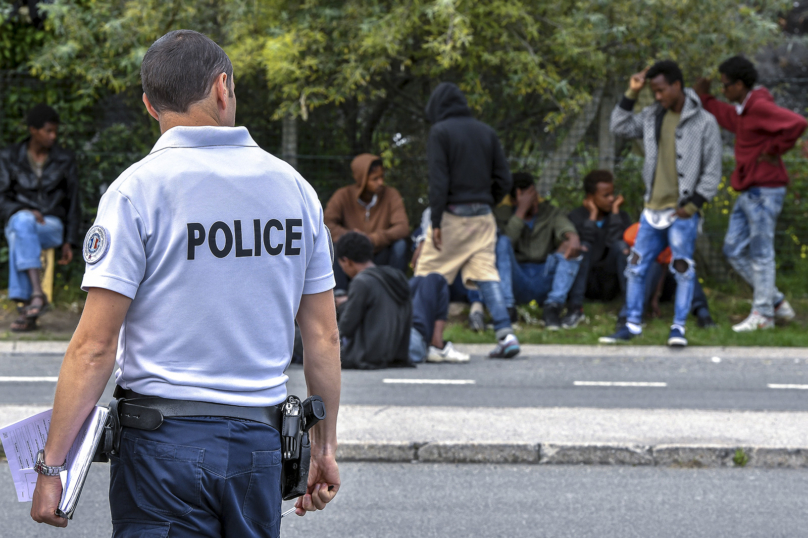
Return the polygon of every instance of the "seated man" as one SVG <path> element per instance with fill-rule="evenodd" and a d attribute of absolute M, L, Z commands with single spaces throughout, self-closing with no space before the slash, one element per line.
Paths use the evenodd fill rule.
<path fill-rule="evenodd" d="M 373 262 L 378 265 L 388 265 L 405 273 L 407 265 L 407 246 L 405 238 L 409 235 L 409 224 L 402 198 L 396 189 L 384 185 L 384 170 L 382 161 L 379 157 L 369 154 L 360 154 L 352 162 L 351 167 L 356 184 L 344 187 L 336 191 L 327 204 L 324 213 L 324 221 L 331 233 L 334 243 L 349 231 L 360 232 L 368 236 L 373 246 Z M 341 269 L 339 264 L 335 262 L 334 267 L 336 283 L 335 293 L 340 291 L 345 292 L 348 288 L 349 278 Z"/>
<path fill-rule="evenodd" d="M 443 341 L 443 332 L 447 321 L 449 305 L 449 287 L 444 277 L 438 273 L 431 273 L 425 276 L 415 276 L 410 281 L 410 289 L 412 300 L 412 327 L 410 333 L 410 360 L 415 363 L 424 362 L 450 362 L 457 363 L 469 361 L 469 355 L 455 350 L 451 342 Z"/>
<path fill-rule="evenodd" d="M 561 309 L 577 275 L 581 261 L 579 237 L 574 226 L 561 210 L 545 201 L 540 203 L 532 174 L 527 173 L 515 173 L 513 177 L 512 199 L 516 200 L 516 208 L 504 202 L 494 210 L 499 228 L 503 232 L 496 242 L 497 264 L 506 306 L 510 309 L 533 300 L 543 303 L 545 327 L 550 330 L 559 330 Z"/>
<path fill-rule="evenodd" d="M 649 313 L 651 318 L 655 318 L 660 316 L 659 302 L 675 300 L 677 283 L 673 273 L 669 270 L 672 258 L 672 251 L 668 246 L 657 258 L 656 263 L 649 267 L 645 288 L 644 311 Z M 694 293 L 690 313 L 697 318 L 697 325 L 701 328 L 709 328 L 717 326 L 710 314 L 707 297 L 697 277 L 694 283 Z M 634 246 L 640 223 L 635 223 L 626 229 L 624 236 L 624 242 L 629 248 Z M 628 309 L 625 303 L 618 317 L 618 330 L 626 324 Z M 614 343 L 607 337 L 601 337 L 601 343 Z"/>
<path fill-rule="evenodd" d="M 28 331 L 36 328 L 36 319 L 48 309 L 49 305 L 40 283 L 41 255 L 42 250 L 61 246 L 61 259 L 57 262 L 62 265 L 69 263 L 73 256 L 71 245 L 81 244 L 79 235 L 80 207 L 77 167 L 74 155 L 56 144 L 59 116 L 53 108 L 40 103 L 28 113 L 27 123 L 30 136 L 21 142 L 12 145 L 0 152 L 0 215 L 7 224 L 5 230 L 9 248 L 9 299 L 24 303 L 20 316 L 11 326 L 11 331 Z"/>
<path fill-rule="evenodd" d="M 624 199 L 622 195 L 614 197 L 614 176 L 609 170 L 593 170 L 583 178 L 585 197 L 582 205 L 569 213 L 568 217 L 575 226 L 581 239 L 582 249 L 582 261 L 575 281 L 569 295 L 567 312 L 561 322 L 563 328 L 574 328 L 583 318 L 583 306 L 584 298 L 607 302 L 619 296 L 624 298 L 626 281 L 624 273 L 629 252 L 628 246 L 623 242 L 623 233 L 631 224 L 630 215 L 620 209 Z"/>
<path fill-rule="evenodd" d="M 373 245 L 368 237 L 358 232 L 348 232 L 342 236 L 335 246 L 335 257 L 344 272 L 352 281 L 347 299 L 340 309 L 339 330 L 342 341 L 341 359 L 343 368 L 374 369 L 396 366 L 409 366 L 409 343 L 412 309 L 408 282 L 403 272 L 393 268 L 376 266 L 373 261 Z"/>

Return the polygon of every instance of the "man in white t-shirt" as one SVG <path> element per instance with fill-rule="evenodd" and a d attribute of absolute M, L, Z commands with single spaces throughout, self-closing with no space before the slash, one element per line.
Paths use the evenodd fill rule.
<path fill-rule="evenodd" d="M 118 452 L 111 459 L 110 505 L 115 536 L 165 535 L 170 526 L 171 536 L 278 536 L 280 523 L 281 483 L 280 407 L 287 397 L 285 369 L 292 354 L 295 318 L 299 325 L 306 352 L 304 368 L 309 392 L 323 397 L 328 417 L 311 430 L 311 466 L 307 493 L 296 502 L 298 516 L 323 507 L 336 495 L 340 482 L 334 455 L 340 386 L 339 342 L 333 298 L 332 244 L 315 191 L 292 167 L 260 149 L 243 127 L 234 127 L 236 106 L 232 65 L 223 50 L 203 34 L 183 29 L 165 34 L 146 52 L 141 69 L 145 107 L 160 124 L 162 135 L 149 155 L 125 171 L 103 195 L 95 222 L 85 239 L 83 252 L 87 267 L 82 287 L 88 292 L 84 313 L 64 359 L 56 392 L 53 415 L 32 509 L 34 520 L 64 527 L 68 521 L 55 515 L 62 489 L 58 476 L 45 476 L 62 464 L 77 432 L 102 393 L 117 357 L 116 392 L 129 401 L 152 402 L 162 410 L 177 408 L 155 430 L 123 427 Z"/>

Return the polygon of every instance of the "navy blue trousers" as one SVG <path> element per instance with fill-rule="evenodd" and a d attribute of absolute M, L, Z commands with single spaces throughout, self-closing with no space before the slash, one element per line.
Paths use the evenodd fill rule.
<path fill-rule="evenodd" d="M 120 456 L 111 458 L 110 503 L 114 538 L 171 538 L 214 537 L 239 538 L 256 537 L 276 538 L 280 535 L 281 492 L 281 442 L 278 430 L 256 422 L 209 417 L 195 418 L 168 418 L 155 432 L 123 428 Z"/>

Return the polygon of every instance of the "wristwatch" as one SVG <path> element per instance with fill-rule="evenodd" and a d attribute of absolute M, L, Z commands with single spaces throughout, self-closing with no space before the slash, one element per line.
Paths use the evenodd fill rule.
<path fill-rule="evenodd" d="M 44 449 L 40 449 L 37 453 L 36 464 L 35 462 L 34 470 L 38 473 L 45 476 L 58 476 L 61 472 L 66 470 L 66 460 L 61 466 L 49 466 L 45 464 Z"/>

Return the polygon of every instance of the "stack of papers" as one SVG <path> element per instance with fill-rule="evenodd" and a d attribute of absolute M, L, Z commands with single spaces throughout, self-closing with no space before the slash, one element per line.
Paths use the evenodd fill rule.
<path fill-rule="evenodd" d="M 38 475 L 33 469 L 38 451 L 44 448 L 51 420 L 52 410 L 48 410 L 0 429 L 0 436 L 15 486 L 19 502 L 31 502 Z M 68 519 L 72 517 L 97 447 L 103 435 L 104 427 L 108 414 L 108 409 L 104 407 L 95 407 L 82 426 L 67 456 L 67 470 L 61 474 L 63 493 L 57 514 Z"/>

